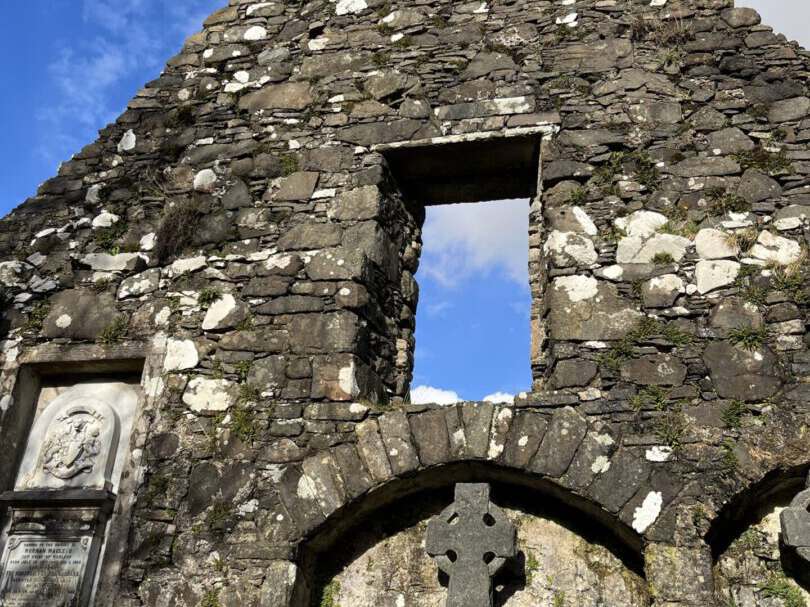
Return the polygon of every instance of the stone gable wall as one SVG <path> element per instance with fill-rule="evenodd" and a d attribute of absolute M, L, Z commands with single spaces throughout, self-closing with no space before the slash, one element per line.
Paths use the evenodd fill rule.
<path fill-rule="evenodd" d="M 494 468 L 540 479 L 612 518 L 643 549 L 656 603 L 707 605 L 713 592 L 711 548 L 704 539 L 730 498 L 772 473 L 798 478 L 807 469 L 808 341 L 810 210 L 810 54 L 769 30 L 754 12 L 721 0 L 660 1 L 486 2 L 341 0 L 299 3 L 233 1 L 217 13 L 130 103 L 127 111 L 0 224 L 0 274 L 6 307 L 1 432 L 10 441 L 19 430 L 22 404 L 13 400 L 18 367 L 34 356 L 92 343 L 101 359 L 123 344 L 161 358 L 163 374 L 148 385 L 152 402 L 141 418 L 128 554 L 108 592 L 121 606 L 196 605 L 215 594 L 223 605 L 283 605 L 293 598 L 299 550 L 331 517 L 346 512 L 372 488 L 397 483 L 397 478 L 462 460 L 489 461 Z M 379 145 L 503 134 L 506 128 L 542 130 L 541 192 L 533 202 L 530 259 L 534 385 L 509 408 L 483 404 L 441 408 L 408 405 L 422 211 L 404 197 Z"/>

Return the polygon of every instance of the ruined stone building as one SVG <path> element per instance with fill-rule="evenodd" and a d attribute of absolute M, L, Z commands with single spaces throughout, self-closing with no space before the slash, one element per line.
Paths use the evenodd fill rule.
<path fill-rule="evenodd" d="M 796 607 L 810 604 L 807 582 L 810 544 L 808 420 L 810 416 L 810 55 L 728 0 L 230 0 L 130 102 L 127 110 L 0 223 L 0 275 L 4 307 L 0 404 L 1 604 L 10 606 L 223 607 L 432 607 L 493 605 L 573 607 Z M 426 205 L 510 198 L 530 198 L 531 388 L 511 405 L 468 403 L 442 407 L 409 404 L 421 231 Z"/>

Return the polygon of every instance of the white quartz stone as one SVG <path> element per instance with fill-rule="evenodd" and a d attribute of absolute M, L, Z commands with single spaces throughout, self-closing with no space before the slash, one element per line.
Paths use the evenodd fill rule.
<path fill-rule="evenodd" d="M 650 237 L 669 221 L 667 217 L 656 212 L 640 210 L 633 213 L 626 217 L 622 217 L 615 220 L 614 224 L 628 236 L 634 236 L 644 238 Z"/>
<path fill-rule="evenodd" d="M 697 285 L 697 289 L 700 294 L 705 294 L 717 289 L 733 284 L 739 274 L 740 264 L 736 262 L 728 260 L 706 260 L 696 263 L 695 276 Z"/>
<path fill-rule="evenodd" d="M 193 181 L 193 186 L 196 191 L 211 192 L 215 187 L 217 180 L 217 174 L 211 169 L 203 169 L 196 174 Z"/>
<path fill-rule="evenodd" d="M 92 229 L 107 228 L 118 222 L 120 218 L 118 215 L 111 213 L 105 211 L 96 216 L 92 221 Z"/>
<path fill-rule="evenodd" d="M 120 153 L 131 151 L 135 148 L 137 140 L 136 136 L 133 130 L 131 129 L 126 131 L 119 142 L 117 146 L 117 151 Z"/>
<path fill-rule="evenodd" d="M 139 246 L 141 251 L 151 251 L 154 249 L 156 242 L 156 234 L 153 232 L 147 234 L 142 237 L 139 242 Z"/>
<path fill-rule="evenodd" d="M 738 246 L 730 244 L 729 235 L 725 232 L 716 229 L 708 228 L 699 231 L 696 237 L 695 243 L 698 256 L 704 259 L 720 259 L 736 257 L 740 252 Z"/>
<path fill-rule="evenodd" d="M 586 211 L 580 207 L 575 206 L 571 208 L 572 213 L 580 226 L 580 231 L 581 231 L 590 236 L 594 236 L 598 234 L 598 229 Z"/>
<path fill-rule="evenodd" d="M 177 276 L 188 273 L 194 272 L 202 268 L 206 267 L 207 263 L 205 256 L 196 256 L 198 257 L 184 258 L 176 260 L 171 264 L 170 269 L 173 276 Z"/>
<path fill-rule="evenodd" d="M 661 492 L 651 491 L 645 498 L 642 504 L 634 510 L 632 526 L 638 533 L 643 533 L 655 522 L 660 514 L 663 503 L 663 496 Z"/>
<path fill-rule="evenodd" d="M 365 0 L 338 0 L 336 4 L 336 15 L 342 15 L 358 13 L 367 8 L 367 4 Z"/>
<path fill-rule="evenodd" d="M 206 331 L 218 330 L 232 327 L 245 318 L 246 312 L 244 304 L 236 300 L 232 294 L 225 294 L 211 304 L 207 311 L 202 324 L 202 329 Z"/>
<path fill-rule="evenodd" d="M 191 369 L 197 366 L 199 359 L 198 352 L 194 341 L 187 339 L 180 339 L 168 338 L 166 345 L 166 352 L 164 360 L 164 371 L 168 372 Z"/>
<path fill-rule="evenodd" d="M 622 238 L 619 242 L 617 248 L 617 260 L 618 264 L 649 263 L 659 254 L 669 254 L 676 262 L 683 259 L 687 250 L 692 244 L 690 240 L 684 237 L 671 234 L 657 234 L 647 239 L 637 236 L 630 236 Z"/>
<path fill-rule="evenodd" d="M 244 40 L 251 41 L 255 41 L 262 40 L 267 37 L 267 30 L 263 27 L 257 25 L 251 27 L 245 32 L 243 36 Z"/>
<path fill-rule="evenodd" d="M 801 245 L 795 241 L 781 236 L 777 236 L 766 230 L 761 232 L 756 243 L 750 251 L 750 255 L 765 262 L 772 262 L 781 265 L 789 265 L 800 260 L 802 255 Z"/>
<path fill-rule="evenodd" d="M 124 271 L 132 267 L 134 260 L 140 257 L 140 254 L 134 253 L 122 253 L 114 255 L 106 253 L 95 253 L 82 256 L 82 262 L 96 271 L 114 272 L 119 271 Z"/>

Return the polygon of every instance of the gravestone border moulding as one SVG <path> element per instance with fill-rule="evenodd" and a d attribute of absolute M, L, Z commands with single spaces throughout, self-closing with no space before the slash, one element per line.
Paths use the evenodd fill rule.
<path fill-rule="evenodd" d="M 165 339 L 158 337 L 147 344 L 133 341 L 111 346 L 46 344 L 17 353 L 4 367 L 0 381 L 11 396 L 4 403 L 2 432 L 4 444 L 14 445 L 16 457 L 6 457 L 0 487 L 0 550 L 5 556 L 1 571 L 10 586 L 27 597 L 29 580 L 53 578 L 68 586 L 74 583 L 80 592 L 77 605 L 103 604 L 117 592 L 119 572 L 125 553 L 132 513 L 129 508 L 143 473 L 142 446 L 145 439 L 142 415 L 152 406 L 159 391 Z M 43 388 L 52 392 L 47 402 L 37 405 Z"/>

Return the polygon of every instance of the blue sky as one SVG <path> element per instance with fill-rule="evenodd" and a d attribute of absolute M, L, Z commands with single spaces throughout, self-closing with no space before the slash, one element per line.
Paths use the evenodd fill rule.
<path fill-rule="evenodd" d="M 4 214 L 35 192 L 38 184 L 56 173 L 58 164 L 95 139 L 98 129 L 115 120 L 138 89 L 159 74 L 166 61 L 179 50 L 185 37 L 199 30 L 206 15 L 227 4 L 227 0 L 5 0 L 0 25 L 0 60 L 6 80 L 0 102 L 3 138 L 0 142 L 0 213 Z M 529 387 L 528 294 L 526 275 L 526 202 L 430 208 L 425 229 L 425 248 L 418 278 L 421 286 L 414 385 L 416 400 L 478 399 L 498 393 L 512 394 Z M 810 47 L 810 3 L 805 0 L 740 0 L 737 5 L 758 8 L 769 25 Z"/>
<path fill-rule="evenodd" d="M 0 59 L 5 75 L 4 95 L 0 96 L 3 136 L 0 146 L 0 211 L 4 214 L 33 194 L 40 183 L 57 172 L 58 164 L 96 139 L 97 131 L 116 118 L 125 108 L 127 102 L 143 84 L 157 77 L 168 59 L 179 51 L 186 36 L 199 30 L 206 16 L 228 2 L 223 0 L 7 0 L 3 4 L 3 17 L 0 21 Z"/>

